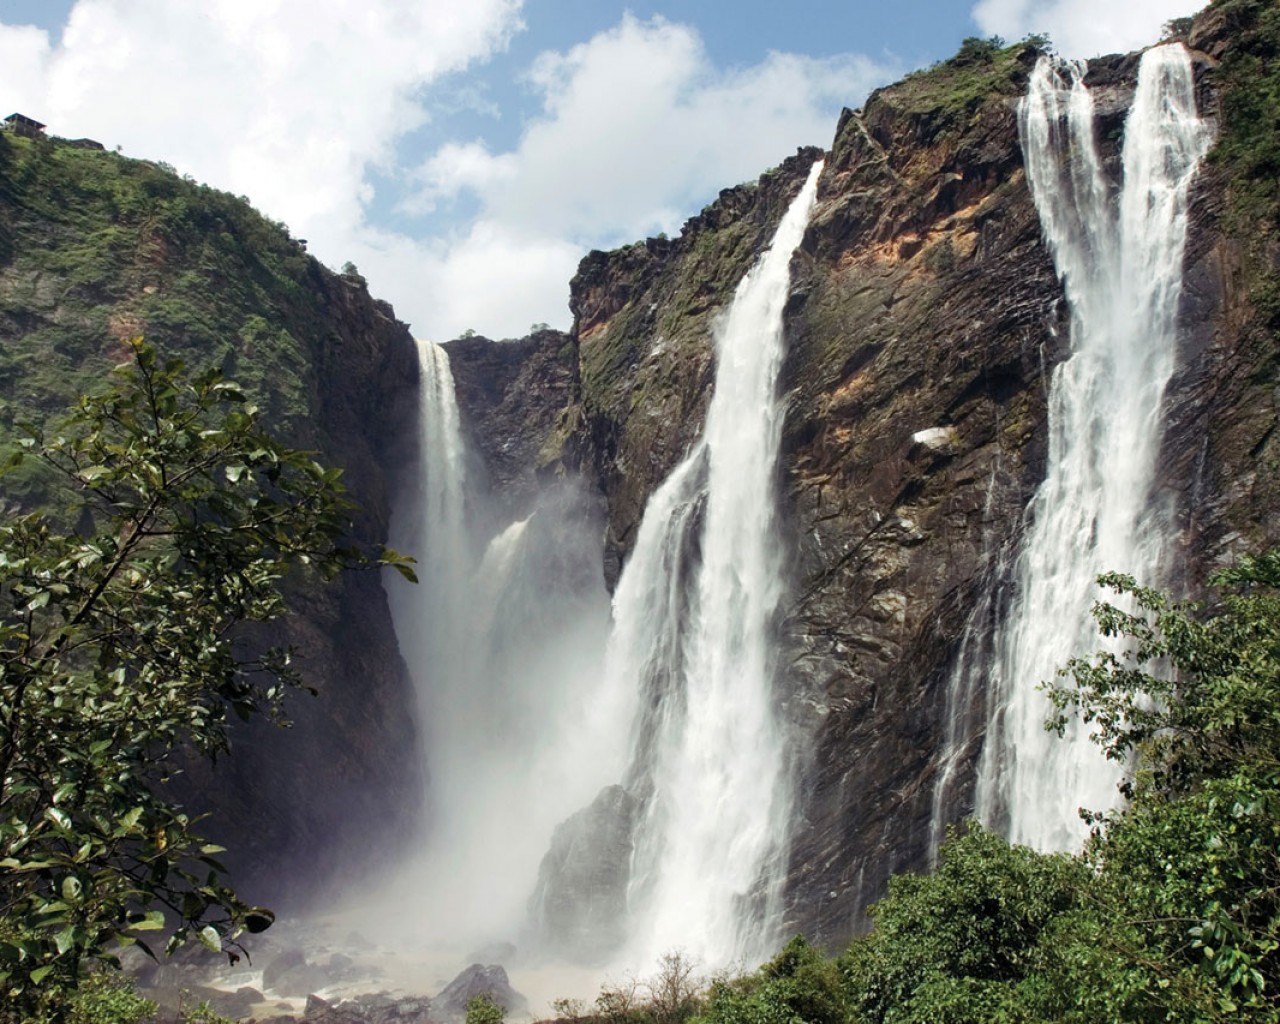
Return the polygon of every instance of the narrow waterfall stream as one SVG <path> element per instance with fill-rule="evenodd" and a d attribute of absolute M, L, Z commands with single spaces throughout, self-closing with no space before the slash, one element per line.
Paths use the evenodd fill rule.
<path fill-rule="evenodd" d="M 631 918 L 626 962 L 646 965 L 662 953 L 680 946 L 707 967 L 722 967 L 772 946 L 773 899 L 780 882 L 791 807 L 789 753 L 775 709 L 773 621 L 782 593 L 781 557 L 776 528 L 776 467 L 782 419 L 776 384 L 783 354 L 782 314 L 789 290 L 789 263 L 804 234 L 816 195 L 819 161 L 782 220 L 769 248 L 744 278 L 716 332 L 716 378 L 703 435 L 650 500 L 615 598 L 607 677 L 614 692 L 628 692 L 638 713 L 628 785 L 645 806 L 636 831 L 628 900 Z"/>
<path fill-rule="evenodd" d="M 1081 65 L 1040 58 L 1020 107 L 1020 127 L 1027 172 L 1046 241 L 1062 279 L 1070 309 L 1070 357 L 1054 371 L 1049 394 L 1047 474 L 1028 511 L 1029 523 L 1016 572 L 1016 594 L 995 644 L 995 662 L 990 668 L 989 717 L 977 788 L 977 814 L 1014 841 L 1045 850 L 1077 848 L 1086 830 L 1077 808 L 1104 809 L 1115 805 L 1121 767 L 1104 759 L 1090 740 L 1088 727 L 1074 721 L 1061 740 L 1042 728 L 1050 706 L 1040 689 L 1070 657 L 1095 650 L 1100 642 L 1088 609 L 1102 595 L 1095 576 L 1107 570 L 1125 571 L 1148 583 L 1159 583 L 1167 570 L 1169 522 L 1153 500 L 1152 487 L 1162 434 L 1162 397 L 1174 368 L 1189 187 L 1212 134 L 1196 114 L 1191 60 L 1180 43 L 1151 48 L 1142 57 L 1134 101 L 1126 122 L 1118 197 L 1107 183 L 1097 145 L 1093 103 Z"/>
<path fill-rule="evenodd" d="M 608 626 L 608 604 L 600 567 L 599 524 L 584 519 L 583 504 L 570 484 L 544 489 L 531 513 L 516 522 L 495 523 L 483 488 L 467 479 L 467 453 L 447 355 L 441 346 L 421 341 L 418 464 L 412 470 L 392 522 L 392 545 L 419 558 L 417 587 L 389 576 L 388 588 L 398 640 L 416 687 L 426 786 L 424 831 L 415 854 L 390 886 L 391 916 L 407 925 L 411 942 L 464 955 L 468 949 L 519 938 L 541 859 L 555 825 L 620 773 L 616 735 L 590 729 L 585 710 L 600 675 Z"/>
<path fill-rule="evenodd" d="M 439 345 L 419 340 L 418 466 L 407 476 L 408 488 L 395 509 L 391 525 L 391 544 L 397 549 L 411 554 L 419 561 L 415 571 L 422 583 L 406 591 L 388 577 L 389 584 L 405 599 L 392 601 L 391 607 L 401 652 L 417 679 L 423 665 L 434 664 L 439 686 L 416 686 L 423 758 L 433 779 L 450 770 L 438 753 L 443 737 L 442 705 L 458 702 L 459 695 L 451 692 L 466 675 L 469 646 L 452 641 L 465 626 L 467 608 L 455 598 L 466 591 L 475 568 L 475 549 L 468 527 L 466 456 L 448 357 Z"/>

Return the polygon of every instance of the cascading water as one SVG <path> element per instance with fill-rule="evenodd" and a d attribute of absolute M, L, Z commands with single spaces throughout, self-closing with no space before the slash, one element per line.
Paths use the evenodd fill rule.
<path fill-rule="evenodd" d="M 439 345 L 419 340 L 419 441 L 417 470 L 408 476 L 407 491 L 395 508 L 390 529 L 392 546 L 418 559 L 417 574 L 424 583 L 410 591 L 413 601 L 392 601 L 392 612 L 402 654 L 410 667 L 445 658 L 452 662 L 465 658 L 468 651 L 451 642 L 464 621 L 465 610 L 452 598 L 466 587 L 474 569 L 473 544 L 467 527 L 466 458 L 448 355 Z M 427 687 L 418 686 L 424 750 L 435 748 L 432 725 L 440 723 L 436 711 L 437 697 Z M 441 665 L 440 678 L 452 681 L 464 675 L 462 664 Z M 443 766 L 431 765 L 433 774 Z"/>
<path fill-rule="evenodd" d="M 585 506 L 570 486 L 543 491 L 533 513 L 486 538 L 483 492 L 466 481 L 467 457 L 448 359 L 441 346 L 420 342 L 421 392 L 418 463 L 392 520 L 392 545 L 419 559 L 417 587 L 390 576 L 388 590 L 399 643 L 417 690 L 427 789 L 425 830 L 418 853 L 391 884 L 392 909 L 378 912 L 410 925 L 408 939 L 461 954 L 478 944 L 515 939 L 523 926 L 526 903 L 555 824 L 617 775 L 616 736 L 590 730 L 584 712 L 601 669 L 609 617 L 598 552 L 599 523 L 583 519 Z"/>
<path fill-rule="evenodd" d="M 983 713 L 982 688 L 992 656 L 992 634 L 1001 613 L 999 589 L 996 581 L 1004 577 L 1006 567 L 1001 556 L 992 557 L 996 549 L 989 532 L 1001 461 L 997 457 L 993 462 L 987 481 L 983 515 L 983 563 L 989 566 L 986 580 L 967 619 L 960 646 L 953 662 L 946 689 L 947 699 L 944 740 L 933 789 L 931 815 L 931 853 L 934 858 L 946 837 L 947 828 L 957 822 L 956 808 L 965 808 L 972 794 L 973 778 L 965 770 L 982 741 L 981 717 Z"/>
<path fill-rule="evenodd" d="M 1099 641 L 1088 610 L 1101 595 L 1095 576 L 1110 569 L 1128 572 L 1145 581 L 1159 581 L 1166 566 L 1168 526 L 1151 494 L 1162 429 L 1162 397 L 1174 365 L 1189 186 L 1211 134 L 1196 114 L 1191 59 L 1179 43 L 1149 49 L 1142 57 L 1134 101 L 1126 122 L 1118 206 L 1105 178 L 1096 142 L 1092 98 L 1084 83 L 1084 66 L 1039 59 L 1020 109 L 1020 128 L 1027 172 L 1044 233 L 1069 302 L 1071 356 L 1053 372 L 1048 409 L 1049 439 L 1047 474 L 1029 509 L 1030 524 L 1017 568 L 1017 591 L 997 644 L 989 691 L 991 713 L 978 778 L 977 811 L 983 822 L 1002 828 L 1011 839 L 1043 850 L 1077 847 L 1085 830 L 1076 809 L 1106 809 L 1117 801 L 1118 766 L 1102 758 L 1081 722 L 1070 723 L 1061 740 L 1042 728 L 1050 706 L 1039 689 L 1071 656 L 1095 650 Z"/>
<path fill-rule="evenodd" d="M 789 754 L 775 708 L 772 621 L 782 594 L 782 571 L 776 527 L 775 472 L 783 417 L 776 386 L 783 353 L 782 314 L 789 288 L 789 262 L 806 229 L 821 168 L 818 162 L 778 227 L 770 248 L 743 279 L 716 333 L 716 378 L 703 435 L 647 504 L 637 543 L 617 588 L 607 673 L 614 708 L 629 703 L 637 717 L 627 786 L 643 800 L 645 809 L 636 832 L 630 887 L 631 938 L 624 959 L 641 964 L 680 946 L 707 966 L 722 966 L 770 947 L 771 899 L 777 888 L 790 814 Z"/>

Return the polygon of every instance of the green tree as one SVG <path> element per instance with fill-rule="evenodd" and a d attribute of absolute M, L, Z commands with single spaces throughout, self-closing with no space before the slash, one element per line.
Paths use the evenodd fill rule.
<path fill-rule="evenodd" d="M 1118 603 L 1100 603 L 1094 611 L 1103 635 L 1125 639 L 1123 648 L 1072 661 L 1066 670 L 1075 686 L 1051 692 L 1062 717 L 1076 710 L 1091 724 L 1109 757 L 1137 759 L 1130 807 L 1107 822 L 1089 851 L 1121 919 L 1134 924 L 1141 941 L 1123 950 L 1156 1004 L 1182 999 L 1181 1019 L 1276 1021 L 1280 1014 L 1280 551 L 1270 551 L 1215 576 L 1212 605 L 1179 604 L 1123 575 L 1103 576 L 1101 582 L 1119 595 Z"/>
<path fill-rule="evenodd" d="M 851 944 L 840 959 L 855 1021 L 915 1024 L 1065 1020 L 1071 1000 L 1046 990 L 1040 981 L 1060 954 L 1069 925 L 1083 912 L 1082 891 L 1089 881 L 1089 871 L 1078 858 L 1043 854 L 1012 845 L 975 824 L 943 845 L 938 866 L 931 875 L 895 875 L 885 898 L 871 910 L 876 930 Z"/>
<path fill-rule="evenodd" d="M 790 940 L 779 954 L 753 974 L 737 979 L 718 979 L 711 984 L 704 1007 L 697 1020 L 713 1024 L 737 1024 L 744 1021 L 753 1024 L 844 1024 L 848 1017 L 844 985 L 835 961 L 829 959 L 802 937 L 797 936 Z"/>
<path fill-rule="evenodd" d="M 284 691 L 301 683 L 288 650 L 266 646 L 260 626 L 284 613 L 286 576 L 305 567 L 326 578 L 345 568 L 389 562 L 411 577 L 405 560 L 389 552 L 366 555 L 345 544 L 350 510 L 336 472 L 272 439 L 259 425 L 257 411 L 238 388 L 212 371 L 194 374 L 137 339 L 108 392 L 83 399 L 64 424 L 47 432 L 31 428 L 12 464 L 36 458 L 67 486 L 51 510 L 17 516 L 0 526 L 0 978 L 10 1019 L 62 1019 L 87 961 L 114 962 L 114 949 L 161 933 L 169 950 L 194 937 L 214 951 L 230 947 L 244 931 L 259 931 L 271 924 L 271 912 L 245 905 L 227 884 L 215 848 L 201 839 L 192 820 L 163 791 L 178 750 L 214 757 L 227 746 L 228 713 L 280 715 Z"/>
<path fill-rule="evenodd" d="M 465 1024 L 502 1024 L 507 1012 L 488 994 L 481 994 L 468 999 L 465 1015 Z"/>
<path fill-rule="evenodd" d="M 991 63 L 997 53 L 1006 46 L 1005 40 L 996 34 L 986 38 L 976 37 L 968 37 L 963 40 L 957 54 L 950 60 L 956 64 L 982 64 Z"/>

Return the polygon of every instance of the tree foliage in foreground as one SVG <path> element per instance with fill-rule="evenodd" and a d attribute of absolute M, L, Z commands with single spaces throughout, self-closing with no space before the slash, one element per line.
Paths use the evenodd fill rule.
<path fill-rule="evenodd" d="M 278 715 L 285 690 L 301 684 L 288 650 L 266 647 L 248 631 L 283 614 L 285 576 L 305 565 L 326 578 L 344 568 L 377 562 L 344 545 L 350 511 L 336 472 L 279 443 L 260 428 L 256 410 L 236 387 L 212 371 L 190 375 L 179 360 L 164 361 L 139 338 L 107 393 L 84 398 L 65 423 L 47 432 L 32 428 L 14 462 L 38 458 L 67 485 L 60 505 L 52 512 L 21 515 L 0 525 L 0 983 L 11 1019 L 59 1018 L 87 961 L 113 962 L 115 949 L 161 935 L 170 951 L 193 937 L 215 951 L 271 924 L 270 912 L 244 905 L 227 884 L 216 848 L 201 840 L 196 825 L 163 791 L 180 750 L 213 757 L 227 747 L 228 713 Z M 389 552 L 384 557 L 408 574 L 403 561 Z"/>
<path fill-rule="evenodd" d="M 1210 613 L 1195 604 L 1177 604 L 1123 576 L 1105 576 L 1101 581 L 1126 599 L 1126 607 L 1102 603 L 1095 612 L 1103 635 L 1127 638 L 1129 655 L 1100 654 L 1068 666 L 1076 686 L 1054 693 L 1059 708 L 1078 708 L 1110 757 L 1137 755 L 1138 773 L 1129 790 L 1131 806 L 1105 825 L 1088 851 L 1123 920 L 1135 922 L 1144 946 L 1133 954 L 1163 991 L 1196 992 L 1192 1019 L 1280 1020 L 1280 551 L 1270 551 L 1215 576 L 1219 600 Z"/>
<path fill-rule="evenodd" d="M 1101 634 L 1123 641 L 1063 669 L 1073 685 L 1050 689 L 1058 712 L 1048 725 L 1059 728 L 1071 712 L 1084 716 L 1107 755 L 1136 764 L 1127 808 L 1098 821 L 1091 841 L 1078 858 L 1035 854 L 976 829 L 946 846 L 939 869 L 928 877 L 895 879 L 875 914 L 876 930 L 841 957 L 858 1021 L 897 1022 L 995 1021 L 1274 1022 L 1280 1019 L 1280 619 L 1280 552 L 1269 552 L 1215 576 L 1213 605 L 1180 604 L 1119 574 L 1100 579 L 1117 597 L 1094 608 Z"/>

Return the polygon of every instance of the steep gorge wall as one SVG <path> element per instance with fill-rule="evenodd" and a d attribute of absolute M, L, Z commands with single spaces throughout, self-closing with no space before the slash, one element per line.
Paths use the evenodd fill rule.
<path fill-rule="evenodd" d="M 358 507 L 352 535 L 369 545 L 385 542 L 390 505 L 387 453 L 413 407 L 418 375 L 413 341 L 390 307 L 371 298 L 360 278 L 327 272 L 285 229 L 254 213 L 243 200 L 182 180 L 163 167 L 49 139 L 25 140 L 0 136 L 0 441 L 10 437 L 14 422 L 59 416 L 80 393 L 101 386 L 129 336 L 143 334 L 166 356 L 182 356 L 194 370 L 214 364 L 253 393 L 273 430 L 345 470 L 344 481 Z M 394 841 L 420 800 L 411 694 L 377 573 L 349 574 L 330 587 L 302 583 L 292 588 L 292 615 L 272 628 L 270 641 L 295 646 L 304 677 L 321 695 L 296 694 L 288 705 L 291 730 L 258 723 L 234 730 L 232 751 L 213 771 L 194 763 L 177 783 L 192 811 L 218 810 L 207 828 L 224 839 L 245 896 L 270 901 L 290 889 L 304 891 L 354 849 L 361 860 Z M 40 503 L 48 483 L 35 473 L 6 476 L 0 506 L 10 510 Z"/>
<path fill-rule="evenodd" d="M 923 867 L 931 851 L 933 786 L 944 736 L 945 676 L 971 611 L 992 579 L 995 556 L 1013 540 L 1044 467 L 1046 374 L 1062 355 L 1065 309 L 1021 165 L 1014 101 L 1036 55 L 1030 48 L 981 64 L 939 69 L 874 94 L 863 109 L 841 120 L 817 215 L 796 272 L 791 324 L 786 494 L 794 530 L 796 590 L 783 635 L 790 656 L 789 707 L 811 753 L 793 847 L 790 900 L 794 925 L 825 941 L 840 940 L 892 872 Z"/>
<path fill-rule="evenodd" d="M 1007 587 L 1027 504 L 1044 474 L 1047 375 L 1066 352 L 1066 309 L 1023 173 L 1015 107 L 1036 54 L 1029 46 L 987 56 L 950 62 L 873 94 L 863 110 L 842 116 L 820 186 L 819 206 L 794 265 L 784 386 L 788 403 L 781 488 L 793 560 L 789 608 L 780 629 L 787 668 L 782 686 L 785 709 L 806 758 L 790 863 L 788 927 L 833 944 L 849 936 L 892 872 L 925 868 L 935 839 L 934 794 L 946 729 L 948 677 L 966 634 L 980 655 Z M 589 470 L 607 501 L 606 572 L 615 581 L 648 497 L 700 430 L 711 376 L 711 324 L 767 238 L 816 153 L 805 151 L 752 185 L 727 190 L 674 240 L 657 239 L 585 258 L 571 290 L 575 330 L 556 345 L 562 359 L 576 350 L 578 373 L 558 420 L 541 411 L 535 427 L 540 473 Z M 1259 257 L 1233 210 L 1240 169 L 1221 159 L 1206 166 L 1195 189 L 1187 254 L 1180 369 L 1168 393 L 1168 425 L 1157 493 L 1177 518 L 1187 592 L 1231 554 L 1280 539 L 1275 510 L 1275 323 L 1256 301 Z M 1219 65 L 1241 40 L 1240 22 L 1215 9 L 1192 29 L 1202 112 L 1219 120 L 1226 81 Z M 1135 54 L 1093 61 L 1088 78 L 1099 104 L 1099 133 L 1114 165 L 1136 71 Z M 971 740 L 941 815 L 954 822 L 972 812 L 972 779 L 984 712 L 980 687 L 964 709 Z M 477 424 L 490 409 L 454 353 L 463 411 Z M 506 435 L 519 436 L 518 416 L 503 425 Z"/>

